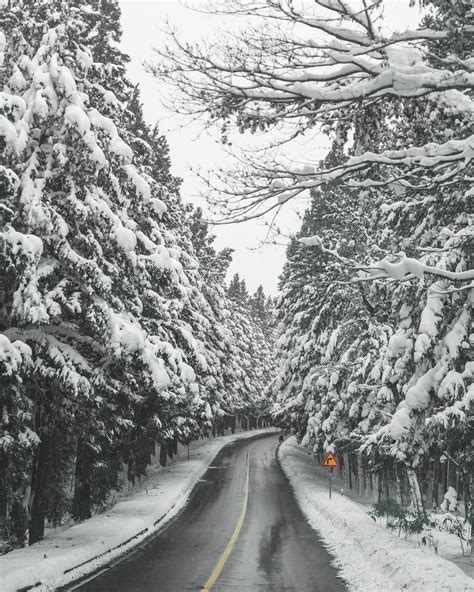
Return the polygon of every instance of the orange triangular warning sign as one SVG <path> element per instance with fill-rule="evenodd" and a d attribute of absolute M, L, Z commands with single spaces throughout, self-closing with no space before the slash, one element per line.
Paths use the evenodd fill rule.
<path fill-rule="evenodd" d="M 338 468 L 339 466 L 338 462 L 337 461 L 332 452 L 328 452 L 324 460 L 321 464 L 321 466 L 325 467 L 334 468 Z"/>

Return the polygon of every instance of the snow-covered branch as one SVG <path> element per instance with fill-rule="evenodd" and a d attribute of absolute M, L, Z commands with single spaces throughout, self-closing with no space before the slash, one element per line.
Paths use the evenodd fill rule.
<path fill-rule="evenodd" d="M 212 5 L 212 12 L 245 15 L 245 26 L 212 40 L 196 44 L 188 42 L 170 27 L 168 44 L 156 50 L 159 57 L 149 69 L 169 84 L 173 91 L 170 107 L 182 113 L 205 115 L 209 122 L 220 122 L 225 136 L 233 123 L 240 132 L 267 132 L 277 126 L 281 141 L 290 148 L 296 137 L 315 131 L 335 118 L 339 120 L 353 116 L 354 110 L 376 105 L 384 101 L 408 101 L 427 96 L 435 103 L 446 105 L 472 119 L 474 108 L 469 94 L 474 86 L 474 66 L 471 59 L 437 57 L 425 45 L 449 39 L 450 31 L 424 27 L 385 35 L 381 26 L 383 1 L 369 3 L 328 0 L 294 3 L 289 0 L 234 1 Z M 304 166 L 282 159 L 266 162 L 241 154 L 242 165 L 231 171 L 225 170 L 216 191 L 227 205 L 226 221 L 237 221 L 256 217 L 320 185 L 342 180 L 354 187 L 383 186 L 398 183 L 406 189 L 428 189 L 472 178 L 469 171 L 474 151 L 474 138 L 468 132 L 444 142 L 431 141 L 402 148 L 394 142 L 393 149 L 359 152 L 340 160 L 338 166 Z M 468 24 L 459 34 L 469 34 Z M 251 26 L 255 18 L 260 26 Z"/>
<path fill-rule="evenodd" d="M 267 153 L 263 165 L 261 158 L 249 154 L 240 156 L 239 166 L 214 172 L 213 178 L 204 178 L 211 191 L 210 200 L 215 199 L 215 204 L 223 207 L 225 214 L 224 222 L 235 222 L 257 217 L 303 194 L 332 182 L 338 181 L 354 188 L 385 187 L 404 192 L 434 189 L 460 181 L 470 182 L 473 176 L 472 163 L 474 156 L 474 134 L 464 139 L 448 141 L 442 144 L 431 143 L 423 146 L 394 150 L 387 150 L 380 153 L 366 152 L 359 156 L 353 156 L 337 166 L 284 164 L 274 159 Z M 370 176 L 375 166 L 379 175 Z M 380 170 L 386 174 L 380 179 Z"/>
<path fill-rule="evenodd" d="M 336 250 L 325 247 L 321 239 L 317 236 L 312 236 L 308 237 L 302 237 L 298 239 L 300 243 L 307 247 L 316 247 L 319 251 L 335 259 L 344 265 L 352 268 L 358 271 L 367 272 L 369 276 L 355 280 L 356 282 L 360 279 L 367 281 L 372 281 L 378 279 L 389 279 L 400 281 L 410 278 L 424 279 L 425 274 L 447 279 L 453 281 L 467 281 L 474 280 L 474 269 L 459 271 L 452 271 L 440 268 L 432 265 L 428 265 L 417 259 L 400 255 L 396 261 L 391 261 L 395 256 L 386 257 L 381 260 L 368 265 L 364 265 L 340 255 Z"/>

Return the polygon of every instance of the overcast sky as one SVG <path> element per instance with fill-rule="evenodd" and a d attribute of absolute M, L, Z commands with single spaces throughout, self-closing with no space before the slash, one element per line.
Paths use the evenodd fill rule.
<path fill-rule="evenodd" d="M 173 173 L 185 179 L 182 190 L 184 198 L 205 207 L 205 202 L 198 197 L 201 187 L 189 168 L 211 169 L 215 164 L 222 165 L 226 155 L 218 140 L 217 132 L 211 135 L 205 131 L 197 124 L 183 126 L 183 119 L 167 111 L 161 103 L 160 98 L 164 90 L 156 80 L 145 72 L 143 61 L 152 58 L 152 48 L 160 45 L 163 38 L 161 31 L 167 18 L 189 39 L 211 35 L 215 27 L 228 26 L 231 17 L 212 17 L 194 12 L 186 8 L 178 1 L 148 0 L 124 0 L 120 2 L 122 8 L 123 48 L 131 57 L 129 72 L 132 81 L 140 84 L 146 119 L 151 123 L 158 121 L 162 132 L 166 134 L 170 147 Z M 232 247 L 235 251 L 230 274 L 237 272 L 245 278 L 251 292 L 262 284 L 266 293 L 276 294 L 278 280 L 285 258 L 285 246 L 266 245 L 260 246 L 266 234 L 266 229 L 261 222 L 254 221 L 241 224 L 214 227 L 217 248 Z M 392 30 L 400 30 L 417 20 L 417 9 L 408 9 L 409 0 L 386 0 L 386 19 Z M 289 233 L 299 227 L 295 207 L 288 207 L 285 213 L 280 216 L 280 226 Z M 301 202 L 295 206 L 301 210 L 305 206 Z M 301 146 L 301 152 L 308 148 Z"/>

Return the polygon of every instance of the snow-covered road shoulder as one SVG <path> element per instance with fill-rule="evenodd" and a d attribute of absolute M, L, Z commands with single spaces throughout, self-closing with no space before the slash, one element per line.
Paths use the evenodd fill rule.
<path fill-rule="evenodd" d="M 420 547 L 413 541 L 401 539 L 370 519 L 362 507 L 337 492 L 329 499 L 327 485 L 319 479 L 314 470 L 314 461 L 308 450 L 297 445 L 295 438 L 289 438 L 279 448 L 278 454 L 281 465 L 293 488 L 297 501 L 312 527 L 321 535 L 351 592 L 401 592 L 474 592 L 474 581 L 453 563 L 442 558 L 429 549 Z"/>
<path fill-rule="evenodd" d="M 213 439 L 192 450 L 190 460 L 181 460 L 160 471 L 154 478 L 155 484 L 145 483 L 142 490 L 131 497 L 118 503 L 105 513 L 97 515 L 60 533 L 49 536 L 39 543 L 0 557 L 1 592 L 17 592 L 21 590 L 53 590 L 96 570 L 140 543 L 154 531 L 162 527 L 184 507 L 194 486 L 207 470 L 214 457 L 223 447 L 232 442 L 274 432 L 271 428 L 235 434 Z"/>

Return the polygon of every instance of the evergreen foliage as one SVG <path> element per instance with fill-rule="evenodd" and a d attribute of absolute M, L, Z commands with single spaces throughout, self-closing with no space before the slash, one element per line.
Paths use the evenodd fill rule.
<path fill-rule="evenodd" d="M 239 414 L 266 414 L 269 401 L 262 396 L 272 370 L 271 341 L 246 309 L 236 310 L 223 285 L 231 252 L 216 253 L 201 212 L 182 203 L 179 194 L 180 181 L 171 175 L 168 145 L 156 126 L 151 128 L 144 120 L 139 93 L 126 77 L 127 56 L 117 47 L 121 36 L 119 3 L 115 0 L 40 1 L 16 0 L 0 9 L 1 90 L 0 95 L 1 278 L 0 393 L 0 528 L 12 547 L 41 540 L 46 524 L 57 525 L 69 515 L 83 520 L 105 505 L 112 489 L 120 486 L 124 473 L 132 483 L 144 475 L 158 443 L 171 452 L 177 441 L 188 442 Z"/>
<path fill-rule="evenodd" d="M 180 111 L 202 115 L 220 127 L 224 144 L 232 131 L 262 136 L 258 151 L 238 150 L 235 166 L 217 170 L 209 185 L 212 202 L 218 204 L 227 221 L 248 220 L 281 208 L 296 197 L 310 194 L 311 201 L 300 230 L 289 245 L 277 310 L 280 326 L 279 346 L 282 363 L 272 391 L 277 400 L 274 415 L 317 450 L 336 448 L 343 454 L 358 451 L 360 472 L 402 471 L 409 482 L 414 510 L 422 511 L 424 476 L 447 452 L 462 484 L 467 512 L 474 524 L 472 496 L 474 468 L 473 432 L 472 293 L 472 194 L 473 152 L 472 49 L 472 4 L 467 0 L 422 0 L 423 17 L 418 26 L 393 33 L 384 21 L 384 2 L 257 0 L 251 3 L 231 0 L 219 9 L 224 13 L 244 15 L 256 25 L 238 29 L 204 43 L 188 42 L 173 32 L 151 70 L 175 90 Z M 321 132 L 329 138 L 331 149 L 324 160 L 298 163 L 301 137 L 308 146 L 317 147 Z M 239 278 L 234 278 L 229 289 L 234 298 L 242 300 Z"/>
<path fill-rule="evenodd" d="M 472 220 L 468 201 L 473 198 L 469 180 L 462 176 L 452 178 L 448 188 L 434 181 L 435 173 L 428 173 L 416 188 L 402 182 L 376 183 L 382 176 L 378 166 L 371 169 L 372 183 L 363 183 L 360 174 L 354 173 L 350 184 L 332 183 L 314 191 L 300 231 L 288 248 L 277 312 L 281 324 L 279 342 L 283 362 L 273 388 L 278 401 L 274 412 L 283 424 L 294 429 L 305 444 L 311 444 L 317 451 L 335 447 L 341 455 L 355 450 L 366 454 L 371 472 L 380 476 L 387 467 L 402 467 L 409 482 L 413 506 L 422 513 L 423 503 L 432 503 L 428 476 L 445 451 L 452 457 L 466 504 L 466 515 L 472 519 L 473 431 L 473 370 L 468 328 L 472 318 L 472 284 L 461 280 L 472 266 Z M 421 99 L 390 97 L 359 110 L 341 108 L 336 119 L 324 127 L 334 144 L 324 167 L 344 162 L 352 155 L 438 143 L 463 136 L 472 125 L 472 103 L 467 92 L 445 91 Z M 461 5 L 440 2 L 426 20 L 435 31 L 458 21 Z M 459 50 L 459 60 L 465 57 L 466 38 L 460 40 L 453 28 L 450 38 L 451 51 Z M 428 61 L 440 56 L 437 42 L 429 41 Z M 415 262 L 409 273 L 401 270 L 404 260 Z"/>

